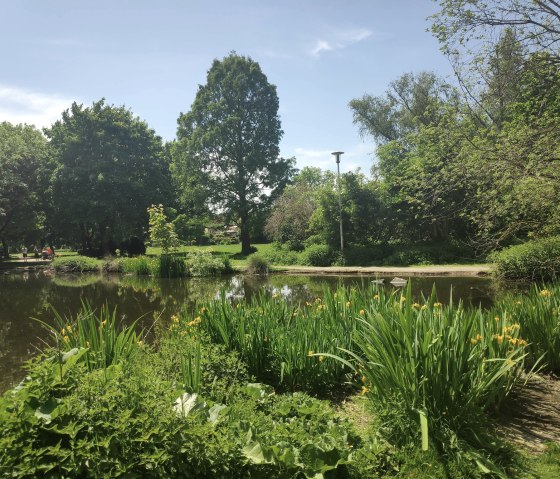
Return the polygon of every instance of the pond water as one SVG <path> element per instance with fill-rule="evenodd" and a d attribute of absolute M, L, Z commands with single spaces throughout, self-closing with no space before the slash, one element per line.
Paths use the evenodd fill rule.
<path fill-rule="evenodd" d="M 52 307 L 62 315 L 73 316 L 80 309 L 83 301 L 88 301 L 95 309 L 106 303 L 111 309 L 117 307 L 119 316 L 125 321 L 133 321 L 141 317 L 140 324 L 147 328 L 153 325 L 165 325 L 173 314 L 184 308 L 193 309 L 195 304 L 215 298 L 223 292 L 232 299 L 249 299 L 263 288 L 270 294 L 280 293 L 286 301 L 306 300 L 320 295 L 324 287 L 334 288 L 339 284 L 362 286 L 369 285 L 375 276 L 334 276 L 272 275 L 264 277 L 238 275 L 216 278 L 160 279 L 144 277 L 113 275 L 58 275 L 53 277 L 43 270 L 27 271 L 16 270 L 0 272 L 0 393 L 20 381 L 23 375 L 22 365 L 33 354 L 46 338 L 46 331 L 34 318 L 47 322 L 53 318 Z M 490 306 L 497 295 L 495 285 L 489 278 L 467 277 L 425 277 L 411 278 L 413 295 L 429 294 L 434 283 L 440 300 L 444 303 L 453 289 L 453 297 L 475 305 Z M 384 287 L 395 288 L 387 283 Z"/>

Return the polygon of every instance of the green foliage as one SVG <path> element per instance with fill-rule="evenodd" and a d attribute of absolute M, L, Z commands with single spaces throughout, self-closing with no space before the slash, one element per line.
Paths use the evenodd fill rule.
<path fill-rule="evenodd" d="M 537 365 L 545 371 L 560 375 L 560 284 L 557 283 L 548 287 L 533 285 L 529 293 L 521 295 L 510 295 L 502 300 L 495 308 L 495 314 L 499 316 L 509 315 L 510 320 L 514 323 L 520 325 L 522 335 L 528 339 L 529 343 L 526 349 L 528 353 L 528 364 Z"/>
<path fill-rule="evenodd" d="M 97 272 L 100 270 L 102 263 L 100 260 L 83 256 L 71 256 L 67 257 L 55 257 L 51 264 L 56 271 L 67 273 L 73 273 L 77 272 L 81 273 L 86 272 Z"/>
<path fill-rule="evenodd" d="M 538 280 L 544 281 L 556 279 L 560 276 L 560 236 L 553 237 L 530 241 L 520 245 L 512 246 L 490 256 L 491 261 L 496 264 L 496 273 L 498 277 L 510 280 L 529 280 L 533 281 Z"/>
<path fill-rule="evenodd" d="M 184 257 L 170 254 L 163 254 L 159 256 L 159 262 L 157 274 L 154 275 L 161 278 L 176 278 L 183 277 L 188 275 L 188 269 Z"/>
<path fill-rule="evenodd" d="M 179 246 L 180 242 L 177 234 L 175 230 L 175 224 L 167 221 L 167 217 L 164 211 L 163 205 L 152 205 L 147 209 L 149 217 L 149 235 L 152 246 L 161 247 L 162 251 L 162 255 L 165 255 Z"/>
<path fill-rule="evenodd" d="M 49 167 L 49 152 L 46 140 L 40 131 L 29 125 L 15 125 L 5 122 L 0 122 L 0 201 L 0 235 L 4 247 L 0 257 L 7 255 L 9 242 L 25 241 L 29 244 L 36 241 L 40 238 L 44 220 L 41 209 L 41 200 L 46 192 L 45 175 Z"/>
<path fill-rule="evenodd" d="M 354 352 L 348 352 L 355 362 L 356 371 L 363 383 L 363 390 L 374 403 L 381 416 L 381 421 L 392 441 L 402 444 L 415 441 L 425 449 L 430 442 L 441 452 L 449 456 L 460 456 L 482 468 L 496 468 L 486 454 L 496 456 L 500 446 L 487 432 L 487 411 L 496 409 L 520 380 L 527 342 L 519 336 L 519 327 L 511 323 L 511 316 L 493 317 L 479 309 L 465 310 L 461 304 L 444 306 L 436 300 L 435 293 L 420 303 L 412 302 L 410 285 L 405 296 L 388 295 L 381 289 L 376 295 L 366 299 L 365 314 L 353 337 Z"/>
<path fill-rule="evenodd" d="M 50 129 L 46 130 L 57 164 L 52 174 L 50 203 L 47 214 L 51 227 L 68 242 L 80 244 L 82 251 L 97 255 L 114 250 L 121 241 L 134 236 L 142 238 L 147 220 L 146 210 L 150 204 L 164 202 L 169 192 L 170 184 L 161 138 L 142 121 L 125 108 L 106 105 L 103 99 L 87 107 L 74 103 Z"/>
<path fill-rule="evenodd" d="M 450 241 L 445 242 L 441 242 L 413 244 L 395 244 L 386 247 L 393 251 L 382 260 L 382 264 L 391 265 L 404 266 L 424 264 L 443 264 L 456 262 L 465 263 L 471 262 L 477 257 L 469 247 L 462 246 Z"/>
<path fill-rule="evenodd" d="M 262 254 L 262 256 L 268 263 L 276 265 L 294 265 L 299 264 L 299 255 L 297 252 L 290 250 L 278 243 L 274 243 L 273 248 L 269 249 Z"/>
<path fill-rule="evenodd" d="M 224 297 L 208 305 L 200 316 L 200 328 L 208 334 L 211 340 L 225 346 L 227 350 L 238 352 L 249 368 L 249 372 L 262 381 L 291 390 L 305 390 L 323 394 L 342 383 L 347 369 L 344 365 L 323 356 L 314 358 L 313 352 L 337 353 L 339 347 L 350 348 L 352 333 L 356 326 L 356 318 L 360 309 L 359 293 L 341 288 L 334 294 L 329 290 L 324 290 L 324 299 L 318 298 L 299 306 L 288 306 L 277 292 L 271 296 L 263 294 L 255 297 L 248 303 L 233 304 Z"/>
<path fill-rule="evenodd" d="M 306 478 L 346 477 L 345 464 L 351 460 L 351 452 L 361 446 L 360 441 L 348 422 L 337 417 L 327 404 L 301 394 L 279 397 L 270 386 L 243 383 L 246 373 L 242 364 L 231 354 L 185 335 L 180 323 L 173 321 L 171 333 L 162 340 L 161 349 L 138 348 L 138 354 L 103 369 L 88 370 L 82 358 L 86 351 L 75 349 L 61 357 L 43 355 L 30 363 L 28 377 L 16 388 L 0 398 L 0 462 L 3 474 L 8 470 L 11 477 L 147 477 L 277 478 L 296 477 Z M 179 385 L 186 380 L 181 365 L 190 354 L 197 364 L 199 396 L 185 393 Z M 221 395 L 222 402 L 215 402 L 208 397 Z"/>
<path fill-rule="evenodd" d="M 338 253 L 329 246 L 320 244 L 308 246 L 300 255 L 300 260 L 302 264 L 312 266 L 331 266 L 338 258 Z"/>
<path fill-rule="evenodd" d="M 154 257 L 146 256 L 140 256 L 132 258 L 120 258 L 117 260 L 124 273 L 132 273 L 138 275 L 155 275 L 159 270 L 159 259 Z"/>
<path fill-rule="evenodd" d="M 181 241 L 187 244 L 198 244 L 204 235 L 204 222 L 199 219 L 191 219 L 185 214 L 180 214 L 172 221 L 178 236 Z"/>
<path fill-rule="evenodd" d="M 206 251 L 194 251 L 196 252 L 190 253 L 186 261 L 188 271 L 191 276 L 199 277 L 208 276 L 214 276 L 231 273 L 233 272 L 229 259 L 225 256 L 218 256 Z"/>
<path fill-rule="evenodd" d="M 265 209 L 282 191 L 293 171 L 293 160 L 279 158 L 279 144 L 282 134 L 278 112 L 279 104 L 275 86 L 270 84 L 257 63 L 251 59 L 233 53 L 221 60 L 215 59 L 208 73 L 206 83 L 199 86 L 195 100 L 189 112 L 179 117 L 178 140 L 173 149 L 173 170 L 182 187 L 193 191 L 188 202 L 207 202 L 224 211 L 231 217 L 239 219 L 243 253 L 248 255 L 250 248 L 249 230 L 259 211 Z"/>
<path fill-rule="evenodd" d="M 315 191 L 308 184 L 302 181 L 297 181 L 294 185 L 287 188 L 275 202 L 271 213 L 268 217 L 265 228 L 265 232 L 269 238 L 277 242 L 285 244 L 290 249 L 296 251 L 302 250 L 304 246 L 304 242 L 308 235 L 308 230 L 311 217 L 317 206 L 317 201 L 315 197 Z"/>
<path fill-rule="evenodd" d="M 76 349 L 85 352 L 81 360 L 85 362 L 89 371 L 96 369 L 104 369 L 113 364 L 128 361 L 137 351 L 139 346 L 143 345 L 142 334 L 136 334 L 136 322 L 127 326 L 119 326 L 117 308 L 110 311 L 107 305 L 103 305 L 98 312 L 93 310 L 88 303 L 82 303 L 82 308 L 74 318 L 64 318 L 58 312 L 53 310 L 54 316 L 54 327 L 43 323 L 56 342 L 57 348 L 67 351 Z"/>
<path fill-rule="evenodd" d="M 263 256 L 262 256 L 257 253 L 253 253 L 255 254 L 250 255 L 248 261 L 247 269 L 246 271 L 250 274 L 268 274 L 269 270 L 269 265 L 267 259 Z"/>

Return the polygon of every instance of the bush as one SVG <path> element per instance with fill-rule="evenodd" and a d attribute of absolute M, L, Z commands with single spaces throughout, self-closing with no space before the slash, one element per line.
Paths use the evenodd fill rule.
<path fill-rule="evenodd" d="M 100 260 L 93 258 L 82 256 L 73 256 L 71 257 L 56 257 L 52 263 L 52 267 L 57 271 L 66 273 L 79 272 L 79 273 L 86 272 L 95 272 L 99 271 L 102 263 Z"/>
<path fill-rule="evenodd" d="M 161 278 L 177 278 L 187 276 L 188 272 L 185 260 L 182 256 L 178 256 L 170 254 L 163 254 L 159 256 L 159 265 L 158 272 L 157 276 Z"/>
<path fill-rule="evenodd" d="M 190 254 L 186 262 L 189 274 L 192 276 L 202 277 L 207 276 L 216 276 L 222 274 L 232 273 L 233 271 L 229 259 L 224 256 L 216 256 L 209 252 L 200 252 L 198 251 Z"/>
<path fill-rule="evenodd" d="M 311 245 L 302 252 L 300 257 L 302 264 L 312 266 L 329 266 L 333 264 L 338 258 L 338 253 L 326 245 Z"/>
<path fill-rule="evenodd" d="M 261 256 L 267 261 L 271 264 L 278 265 L 294 265 L 299 263 L 299 254 L 294 251 L 287 250 L 279 244 L 275 244 L 274 247 L 264 252 Z"/>
<path fill-rule="evenodd" d="M 378 264 L 382 262 L 391 255 L 394 249 L 391 245 L 385 244 L 373 244 L 366 246 L 351 246 L 345 247 L 344 253 L 345 265 L 351 265 L 364 266 Z"/>
<path fill-rule="evenodd" d="M 256 253 L 249 256 L 248 260 L 248 264 L 246 272 L 250 274 L 258 274 L 258 275 L 262 274 L 266 275 L 269 271 L 269 266 L 268 262 L 264 257 Z"/>
<path fill-rule="evenodd" d="M 491 255 L 489 259 L 496 264 L 496 275 L 502 279 L 515 280 L 528 280 L 535 281 L 539 280 L 544 281 L 553 280 L 560 277 L 560 236 L 547 238 L 538 240 L 530 241 L 521 245 L 513 246 Z"/>
<path fill-rule="evenodd" d="M 138 275 L 157 275 L 158 269 L 158 259 L 154 257 L 143 256 L 139 256 L 134 258 L 122 258 L 118 259 L 119 264 L 121 265 L 122 271 L 126 273 L 130 273 Z"/>
<path fill-rule="evenodd" d="M 383 260 L 383 264 L 394 266 L 401 266 L 435 264 L 443 264 L 457 262 L 471 262 L 476 258 L 472 250 L 465 246 L 453 241 L 440 242 L 417 244 L 405 244 L 389 245 L 393 252 Z"/>

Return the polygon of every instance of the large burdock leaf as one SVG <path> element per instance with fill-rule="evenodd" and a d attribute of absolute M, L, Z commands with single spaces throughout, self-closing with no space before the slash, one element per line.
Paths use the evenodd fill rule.
<path fill-rule="evenodd" d="M 182 417 L 186 417 L 197 405 L 198 394 L 194 393 L 194 394 L 185 393 L 177 399 L 173 407 L 174 411 Z"/>

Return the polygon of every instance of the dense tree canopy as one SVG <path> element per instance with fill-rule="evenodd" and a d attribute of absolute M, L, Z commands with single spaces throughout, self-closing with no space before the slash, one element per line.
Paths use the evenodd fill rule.
<path fill-rule="evenodd" d="M 102 99 L 88 108 L 74 103 L 46 133 L 53 148 L 57 164 L 51 179 L 52 206 L 49 211 L 49 219 L 59 235 L 69 241 L 76 241 L 83 251 L 97 254 L 112 250 L 121 242 L 131 237 L 144 237 L 146 232 L 148 206 L 166 201 L 170 188 L 168 168 L 161 139 L 147 125 L 124 107 L 109 106 Z"/>
<path fill-rule="evenodd" d="M 3 254 L 7 255 L 9 242 L 24 241 L 36 241 L 42 233 L 41 229 L 42 217 L 42 206 L 41 202 L 45 187 L 41 181 L 44 172 L 48 165 L 48 146 L 45 137 L 32 126 L 24 125 L 13 125 L 4 121 L 0 126 L 0 240 L 3 244 Z"/>
<path fill-rule="evenodd" d="M 208 72 L 206 84 L 200 86 L 190 111 L 181 115 L 178 121 L 178 141 L 174 148 L 174 171 L 184 188 L 193 190 L 194 195 L 189 198 L 195 204 L 197 199 L 203 199 L 216 210 L 224 212 L 240 225 L 243 253 L 249 253 L 251 223 L 262 209 L 267 207 L 276 197 L 287 183 L 292 173 L 293 160 L 279 158 L 279 144 L 282 134 L 278 112 L 279 104 L 275 86 L 270 84 L 258 64 L 249 58 L 231 54 L 222 60 L 215 60 Z"/>

